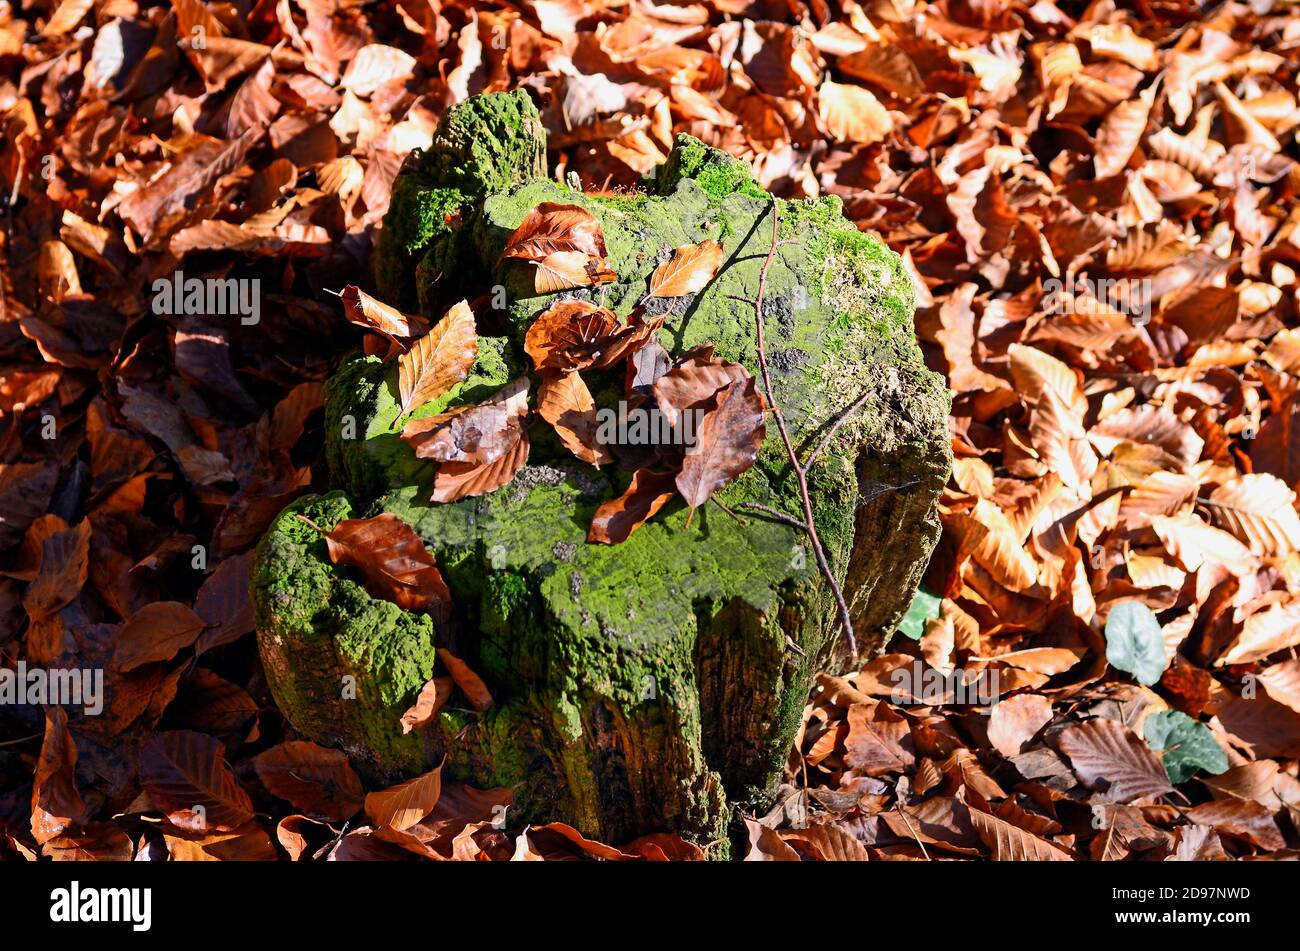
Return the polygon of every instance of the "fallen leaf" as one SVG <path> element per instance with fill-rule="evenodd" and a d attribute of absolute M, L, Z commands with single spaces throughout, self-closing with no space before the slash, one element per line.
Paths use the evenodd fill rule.
<path fill-rule="evenodd" d="M 403 415 L 437 398 L 465 379 L 477 360 L 478 342 L 474 316 L 467 303 L 462 301 L 453 306 L 431 330 L 412 344 L 409 350 L 398 357 L 400 406 Z"/>
<path fill-rule="evenodd" d="M 437 648 L 437 655 L 447 669 L 453 681 L 478 712 L 485 712 L 493 706 L 492 695 L 481 678 L 463 661 L 446 648 Z"/>
<path fill-rule="evenodd" d="M 355 566 L 362 574 L 366 590 L 374 597 L 393 602 L 406 610 L 428 612 L 437 617 L 445 617 L 451 606 L 451 595 L 433 557 L 428 551 L 420 537 L 399 517 L 389 512 L 369 518 L 341 520 L 325 537 L 331 563 Z"/>
<path fill-rule="evenodd" d="M 401 832 L 409 829 L 425 818 L 435 808 L 441 793 L 441 765 L 431 771 L 407 781 L 380 791 L 366 794 L 364 805 L 366 814 L 376 826 Z"/>
<path fill-rule="evenodd" d="M 713 278 L 722 264 L 724 253 L 720 242 L 710 239 L 698 244 L 676 248 L 669 260 L 659 265 L 651 275 L 649 287 L 650 296 L 663 298 L 678 297 L 699 293 Z"/>

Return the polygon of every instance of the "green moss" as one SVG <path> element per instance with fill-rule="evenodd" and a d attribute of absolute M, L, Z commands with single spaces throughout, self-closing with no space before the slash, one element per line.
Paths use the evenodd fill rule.
<path fill-rule="evenodd" d="M 618 195 L 592 196 L 593 200 L 604 206 L 623 211 L 632 211 L 643 206 L 650 197 L 644 193 L 632 192 Z"/>
<path fill-rule="evenodd" d="M 474 97 L 449 109 L 443 116 L 427 150 L 413 150 L 397 176 L 374 255 L 373 266 L 381 298 L 399 307 L 429 309 L 432 298 L 429 290 L 445 275 L 454 274 L 460 279 L 469 279 L 478 263 L 461 255 L 461 230 L 474 214 L 479 200 L 514 183 L 545 175 L 545 147 L 540 115 L 523 89 L 511 92 Z"/>
<path fill-rule="evenodd" d="M 351 570 L 333 567 L 319 532 L 297 516 L 303 513 L 324 531 L 353 514 L 348 500 L 340 493 L 298 499 L 277 518 L 259 545 L 249 580 L 263 664 L 271 687 L 283 709 L 292 712 L 297 729 L 319 741 L 341 745 L 365 772 L 386 779 L 429 766 L 433 752 L 421 737 L 402 734 L 398 721 L 433 672 L 435 657 L 433 623 L 428 616 L 405 612 L 394 604 L 370 598 Z"/>
<path fill-rule="evenodd" d="M 709 196 L 719 201 L 731 194 L 738 193 L 766 200 L 767 192 L 756 182 L 747 166 L 741 161 L 686 134 L 679 134 L 676 138 L 669 160 L 659 172 L 656 181 L 660 195 L 670 195 L 684 179 L 694 179 Z"/>

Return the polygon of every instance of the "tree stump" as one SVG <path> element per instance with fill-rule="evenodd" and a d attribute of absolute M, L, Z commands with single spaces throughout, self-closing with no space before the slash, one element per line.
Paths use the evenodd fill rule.
<path fill-rule="evenodd" d="M 395 366 L 362 356 L 344 364 L 327 386 L 326 424 L 332 493 L 298 500 L 279 517 L 257 550 L 252 583 L 261 655 L 276 702 L 301 735 L 345 750 L 371 778 L 395 781 L 446 759 L 446 773 L 476 785 L 515 788 L 514 820 L 561 820 L 610 843 L 669 829 L 706 841 L 723 839 L 732 809 L 763 810 L 777 789 L 815 672 L 848 664 L 835 604 L 801 530 L 752 506 L 803 516 L 790 462 L 772 424 L 755 465 L 716 497 L 739 518 L 708 504 L 689 522 L 680 498 L 614 547 L 585 542 L 593 511 L 627 486 L 628 472 L 587 466 L 535 429 L 529 463 L 510 484 L 484 497 L 430 504 L 431 467 L 402 442 Z M 602 303 L 624 318 L 645 295 L 650 274 L 679 246 L 720 240 L 726 263 L 698 295 L 647 302 L 668 318 L 657 339 L 674 356 L 705 343 L 758 376 L 753 299 L 772 238 L 774 202 L 739 161 L 684 135 L 642 193 L 590 196 L 545 178 L 543 124 L 525 92 L 474 97 L 446 113 L 429 151 L 411 154 L 397 181 L 374 263 L 381 294 L 436 317 L 454 299 L 476 300 L 481 352 L 470 378 L 413 416 L 480 401 L 529 367 L 522 348 L 524 331 L 556 295 L 536 295 L 528 267 L 498 258 L 511 231 L 542 201 L 578 204 L 599 218 L 616 283 L 563 292 Z M 898 256 L 843 218 L 839 198 L 775 202 L 781 228 L 765 296 L 765 337 L 775 394 L 800 454 L 810 453 L 848 410 L 808 473 L 816 523 L 851 611 L 861 654 L 879 650 L 909 605 L 940 531 L 934 506 L 952 464 L 946 427 L 949 392 L 923 362 L 912 327 L 913 288 Z M 350 570 L 330 565 L 322 539 L 297 513 L 328 529 L 339 519 L 392 512 L 411 524 L 435 555 L 454 597 L 455 619 L 445 626 L 370 597 Z M 496 704 L 483 715 L 446 706 L 433 725 L 404 736 L 398 720 L 435 668 L 435 645 L 452 647 L 491 686 Z M 590 387 L 603 406 L 621 394 L 619 381 Z"/>

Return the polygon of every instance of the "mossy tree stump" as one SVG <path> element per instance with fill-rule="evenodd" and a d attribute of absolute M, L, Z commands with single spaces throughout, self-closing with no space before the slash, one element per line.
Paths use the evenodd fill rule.
<path fill-rule="evenodd" d="M 329 382 L 326 412 L 332 494 L 299 500 L 277 520 L 259 548 L 252 580 L 261 652 L 274 695 L 291 723 L 309 739 L 341 747 L 372 777 L 391 780 L 427 768 L 445 753 L 448 773 L 473 784 L 514 787 L 517 820 L 563 820 L 614 843 L 650 831 L 677 830 L 703 840 L 723 839 L 731 809 L 763 809 L 775 791 L 816 670 L 847 664 L 835 606 L 801 531 L 749 508 L 748 501 L 796 515 L 802 511 L 789 462 L 772 426 L 756 465 L 717 496 L 744 521 L 709 505 L 688 526 L 684 504 L 671 504 L 619 546 L 586 543 L 594 508 L 626 487 L 630 473 L 581 464 L 541 427 L 534 427 L 530 462 L 510 484 L 486 496 L 443 505 L 428 503 L 433 470 L 401 442 L 395 366 L 357 357 Z M 543 178 L 544 139 L 537 112 L 523 91 L 473 98 L 446 114 L 430 151 L 412 155 L 398 180 L 377 253 L 376 274 L 382 293 L 437 316 L 452 299 L 477 299 L 481 354 L 469 380 L 411 415 L 423 416 L 484 398 L 524 369 L 523 332 L 556 295 L 535 295 L 527 265 L 497 259 L 511 231 L 542 201 L 577 203 L 599 218 L 617 283 L 565 292 L 601 302 L 624 318 L 645 295 L 649 275 L 677 247 L 713 238 L 723 243 L 725 264 L 703 293 L 650 303 L 668 318 L 658 340 L 673 356 L 710 342 L 719 356 L 757 370 L 753 298 L 771 239 L 773 202 L 741 163 L 684 135 L 645 193 L 597 198 Z M 768 276 L 765 331 L 775 393 L 802 453 L 813 449 L 846 407 L 864 399 L 808 471 L 817 525 L 850 607 L 862 653 L 878 649 L 908 607 L 939 532 L 934 504 L 949 472 L 946 389 L 923 364 L 912 326 L 913 290 L 896 254 L 843 219 L 838 198 L 778 202 L 781 241 Z M 304 513 L 321 526 L 382 511 L 403 517 L 434 551 L 456 601 L 455 619 L 438 631 L 432 620 L 372 599 L 349 570 L 330 566 L 322 539 L 295 514 Z M 435 669 L 435 644 L 450 646 L 489 682 L 497 704 L 484 715 L 444 707 L 435 726 L 404 736 L 397 720 Z M 622 394 L 622 367 L 588 381 L 599 404 L 612 405 Z M 344 683 L 355 684 L 355 699 L 341 699 Z"/>

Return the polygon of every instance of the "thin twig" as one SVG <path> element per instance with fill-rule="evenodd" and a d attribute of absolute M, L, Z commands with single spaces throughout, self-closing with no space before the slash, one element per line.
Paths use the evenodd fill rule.
<path fill-rule="evenodd" d="M 737 507 L 762 513 L 783 523 L 802 531 L 807 532 L 807 525 L 794 517 L 778 510 L 759 503 L 746 501 L 739 503 Z"/>
<path fill-rule="evenodd" d="M 807 457 L 804 462 L 805 468 L 810 467 L 829 444 L 836 433 L 852 416 L 856 411 L 862 407 L 871 396 L 873 391 L 869 389 L 845 409 L 836 417 L 827 431 L 817 445 Z"/>
<path fill-rule="evenodd" d="M 927 861 L 932 861 L 922 840 L 916 832 L 902 807 L 901 802 L 896 800 L 895 808 L 903 819 L 909 831 L 916 841 L 921 850 L 924 857 Z"/>
<path fill-rule="evenodd" d="M 730 508 L 715 497 L 709 500 L 716 504 L 722 510 L 735 521 L 742 526 L 747 526 L 748 523 Z"/>
<path fill-rule="evenodd" d="M 19 744 L 42 738 L 44 734 L 42 733 L 36 733 L 31 735 L 10 740 L 0 742 L 0 747 L 2 747 Z"/>
<path fill-rule="evenodd" d="M 851 617 L 839 585 L 834 577 L 816 527 L 805 469 L 801 466 L 791 440 L 781 411 L 775 400 L 766 354 L 763 309 L 768 273 L 778 247 L 779 207 L 775 196 L 772 200 L 773 219 L 771 245 L 760 271 L 756 296 L 753 304 L 755 309 L 757 354 L 767 399 L 797 482 L 805 518 L 805 529 L 810 541 L 819 567 L 831 590 L 837 605 L 851 655 L 857 657 L 857 647 Z"/>

